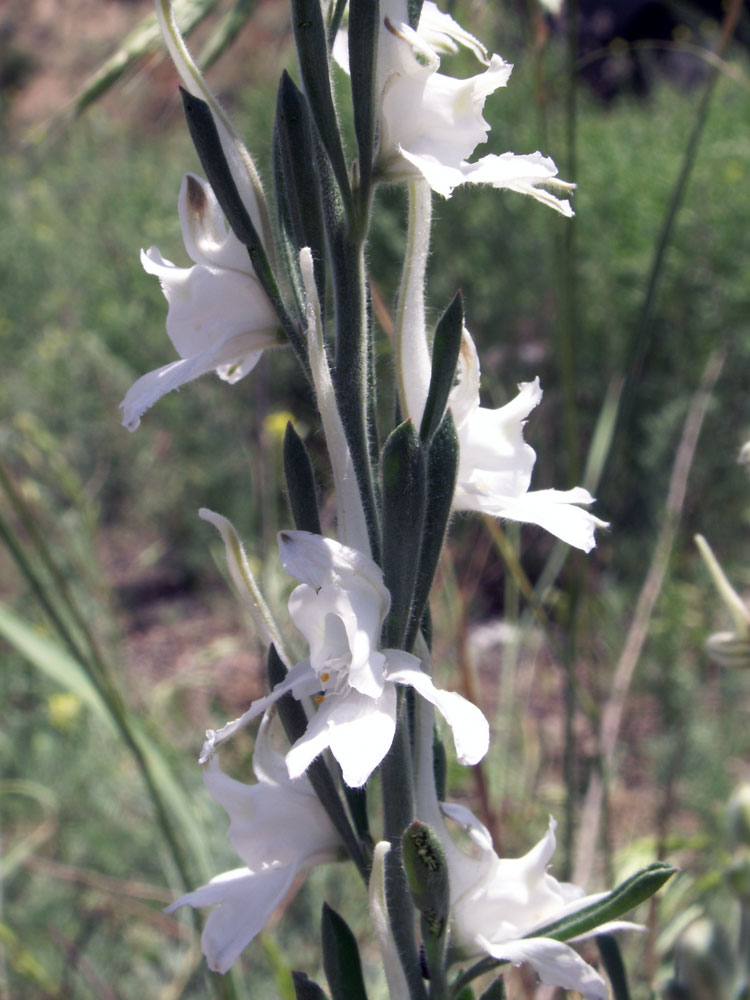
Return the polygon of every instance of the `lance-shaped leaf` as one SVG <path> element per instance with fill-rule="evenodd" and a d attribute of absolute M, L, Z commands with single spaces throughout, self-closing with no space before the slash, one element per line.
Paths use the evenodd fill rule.
<path fill-rule="evenodd" d="M 328 47 L 320 0 L 292 0 L 292 22 L 304 87 L 320 138 L 329 158 L 344 201 L 348 207 L 352 201 L 347 168 L 331 89 Z"/>
<path fill-rule="evenodd" d="M 383 561 L 386 585 L 391 595 L 391 607 L 386 626 L 386 645 L 400 648 L 404 641 L 408 627 L 419 560 L 425 505 L 425 458 L 412 420 L 406 420 L 391 433 L 384 447 L 382 461 Z"/>
<path fill-rule="evenodd" d="M 364 214 L 368 205 L 376 138 L 377 118 L 379 98 L 377 92 L 377 53 L 379 33 L 380 8 L 379 0 L 350 0 L 348 37 L 349 47 L 349 60 L 355 132 L 359 156 L 360 207 Z"/>
<path fill-rule="evenodd" d="M 328 1000 L 327 996 L 320 986 L 308 978 L 307 974 L 299 971 L 292 971 L 291 975 L 295 993 L 296 1000 Z"/>
<path fill-rule="evenodd" d="M 315 479 L 307 448 L 289 420 L 285 433 L 283 449 L 284 468 L 289 502 L 295 526 L 299 530 L 309 531 L 315 534 L 322 534 L 317 504 Z"/>
<path fill-rule="evenodd" d="M 457 364 L 462 341 L 464 314 L 461 292 L 458 292 L 437 324 L 433 344 L 431 377 L 420 429 L 420 437 L 423 442 L 429 442 L 442 421 L 449 396 L 455 381 Z"/>
<path fill-rule="evenodd" d="M 561 941 L 566 941 L 587 933 L 599 926 L 616 920 L 656 893 L 677 870 L 674 866 L 661 862 L 655 862 L 624 881 L 616 888 L 594 903 L 562 919 L 535 929 L 533 933 L 533 937 L 546 937 Z"/>
<path fill-rule="evenodd" d="M 298 256 L 300 249 L 307 246 L 312 252 L 319 299 L 324 302 L 325 284 L 325 242 L 320 194 L 318 158 L 309 109 L 305 97 L 294 83 L 288 73 L 284 71 L 279 85 L 274 134 L 274 147 L 277 169 L 277 188 L 281 211 L 280 221 Z"/>
<path fill-rule="evenodd" d="M 323 906 L 321 926 L 322 934 L 323 962 L 333 1000 L 367 1000 L 357 942 L 352 932 L 343 918 L 325 902 Z"/>
<path fill-rule="evenodd" d="M 448 412 L 432 439 L 427 458 L 426 506 L 419 563 L 407 643 L 407 649 L 413 641 L 422 619 L 442 548 L 450 516 L 456 480 L 459 457 L 458 439 L 452 415 Z"/>

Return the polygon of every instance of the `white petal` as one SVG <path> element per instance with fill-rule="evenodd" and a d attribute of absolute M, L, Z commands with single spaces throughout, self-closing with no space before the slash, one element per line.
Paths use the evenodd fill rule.
<path fill-rule="evenodd" d="M 608 992 L 606 985 L 601 976 L 566 944 L 546 938 L 529 938 L 514 941 L 500 942 L 480 940 L 482 947 L 495 958 L 509 961 L 516 965 L 527 962 L 533 966 L 543 984 L 578 990 L 586 1000 L 607 1000 Z"/>
<path fill-rule="evenodd" d="M 256 873 L 244 867 L 223 873 L 202 887 L 185 895 L 169 906 L 166 913 L 185 905 L 196 907 L 219 905 L 208 917 L 201 939 L 202 948 L 210 970 L 225 974 L 252 939 L 259 933 L 277 906 L 282 902 L 296 875 L 295 866 L 268 867 Z"/>
<path fill-rule="evenodd" d="M 145 270 L 159 277 L 163 292 L 168 302 L 167 332 L 180 357 L 188 358 L 210 347 L 218 340 L 241 333 L 259 333 L 264 345 L 269 333 L 277 328 L 278 322 L 271 305 L 254 274 L 205 264 L 197 264 L 190 268 L 180 268 L 163 258 L 156 247 L 141 254 L 141 262 Z"/>
<path fill-rule="evenodd" d="M 210 760 L 217 746 L 251 721 L 261 715 L 284 694 L 291 693 L 299 699 L 313 694 L 319 687 L 319 680 L 307 661 L 303 661 L 287 673 L 286 678 L 274 687 L 270 694 L 251 703 L 247 711 L 237 718 L 229 722 L 218 731 L 208 730 L 199 760 L 202 765 Z"/>
<path fill-rule="evenodd" d="M 326 856 L 333 861 L 341 840 L 307 779 L 292 782 L 285 773 L 284 784 L 274 784 L 261 780 L 250 786 L 225 775 L 215 757 L 204 767 L 204 784 L 214 800 L 224 808 L 230 819 L 228 837 L 234 849 L 250 869 L 257 870 L 273 865 L 307 866 L 309 859 Z"/>
<path fill-rule="evenodd" d="M 503 188 L 529 195 L 546 204 L 565 216 L 570 217 L 574 214 L 568 201 L 556 198 L 547 188 L 551 187 L 566 191 L 572 190 L 576 185 L 560 180 L 557 176 L 557 168 L 553 160 L 538 151 L 532 154 L 524 154 L 520 155 L 508 152 L 501 155 L 489 154 L 474 163 L 463 164 L 464 180 L 467 183 L 489 184 L 496 188 Z"/>
<path fill-rule="evenodd" d="M 588 552 L 596 546 L 595 529 L 608 527 L 607 523 L 575 504 L 593 502 L 593 497 L 586 500 L 578 498 L 580 488 L 568 491 L 546 490 L 526 493 L 521 497 L 506 500 L 501 497 L 486 500 L 479 498 L 481 506 L 477 508 L 496 516 L 527 523 L 537 524 L 570 545 Z M 571 495 L 576 498 L 570 503 Z"/>
<path fill-rule="evenodd" d="M 286 758 L 289 773 L 292 778 L 298 777 L 323 750 L 329 747 L 341 766 L 345 782 L 351 787 L 360 787 L 364 784 L 390 748 L 395 730 L 396 704 L 395 686 L 387 685 L 379 699 L 368 698 L 352 690 L 342 695 L 328 695 L 308 725 L 307 732 L 293 745 Z"/>
<path fill-rule="evenodd" d="M 489 725 L 482 712 L 470 702 L 457 693 L 444 691 L 436 688 L 430 678 L 417 667 L 403 665 L 393 668 L 389 667 L 385 675 L 389 681 L 410 686 L 439 710 L 452 730 L 457 756 L 461 764 L 473 765 L 483 758 L 489 746 Z M 386 650 L 390 665 L 394 659 L 395 650 Z"/>
<path fill-rule="evenodd" d="M 449 14 L 441 12 L 432 0 L 425 0 L 422 6 L 418 27 L 418 34 L 432 47 L 437 51 L 458 52 L 459 45 L 471 50 L 481 62 L 488 64 L 488 55 L 486 47 L 477 39 L 457 23 Z"/>
<path fill-rule="evenodd" d="M 248 250 L 227 227 L 222 212 L 211 186 L 206 181 L 194 174 L 188 173 L 183 177 L 178 200 L 178 211 L 181 222 L 183 239 L 187 253 L 196 264 L 205 264 L 236 270 L 255 277 Z"/>
<path fill-rule="evenodd" d="M 213 371 L 220 365 L 242 363 L 249 371 L 260 358 L 263 347 L 275 346 L 278 342 L 274 333 L 269 331 L 261 335 L 257 333 L 233 335 L 217 341 L 205 350 L 187 359 L 175 361 L 140 377 L 131 387 L 120 405 L 123 412 L 123 425 L 132 431 L 138 428 L 142 414 L 167 393 L 206 373 Z"/>
<path fill-rule="evenodd" d="M 281 561 L 286 571 L 300 581 L 317 589 L 328 583 L 339 583 L 346 589 L 365 585 L 371 588 L 381 608 L 383 618 L 390 607 L 390 595 L 383 582 L 383 572 L 370 557 L 357 550 L 333 540 L 305 531 L 282 531 L 278 536 Z"/>

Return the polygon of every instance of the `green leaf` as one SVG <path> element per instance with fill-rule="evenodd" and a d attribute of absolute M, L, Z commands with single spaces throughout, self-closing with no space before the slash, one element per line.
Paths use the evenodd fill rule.
<path fill-rule="evenodd" d="M 322 534 L 316 496 L 316 486 L 313 470 L 305 444 L 289 420 L 285 433 L 283 449 L 284 466 L 288 497 L 290 507 L 295 526 L 299 530 L 308 531 L 317 534 Z"/>
<path fill-rule="evenodd" d="M 382 460 L 383 560 L 385 583 L 391 595 L 391 608 L 385 624 L 386 646 L 402 648 L 407 633 L 418 566 L 425 506 L 425 457 L 412 421 L 407 419 L 391 433 L 384 446 Z"/>
<path fill-rule="evenodd" d="M 296 251 L 307 245 L 312 251 L 318 295 L 321 303 L 325 302 L 325 241 L 321 202 L 318 164 L 319 156 L 314 138 L 312 121 L 306 99 L 287 72 L 283 71 L 278 91 L 274 135 L 274 150 L 277 161 L 277 193 L 280 210 L 280 222 Z"/>
<path fill-rule="evenodd" d="M 320 0 L 292 0 L 292 23 L 304 88 L 319 136 L 327 153 L 345 205 L 349 208 L 351 204 L 351 190 L 331 88 L 328 48 Z"/>
<path fill-rule="evenodd" d="M 626 880 L 602 899 L 568 916 L 537 929 L 529 936 L 540 937 L 548 937 L 561 942 L 588 932 L 605 923 L 617 919 L 656 893 L 678 869 L 664 862 L 655 862 Z"/>
<path fill-rule="evenodd" d="M 456 368 L 461 346 L 464 321 L 464 312 L 461 294 L 459 290 L 437 324 L 433 344 L 431 378 L 420 430 L 420 439 L 428 445 L 442 421 L 450 392 L 455 382 Z"/>
<path fill-rule="evenodd" d="M 320 986 L 308 978 L 307 974 L 302 972 L 292 971 L 292 979 L 295 992 L 296 1000 L 328 1000 L 327 996 Z"/>
<path fill-rule="evenodd" d="M 325 902 L 323 905 L 321 926 L 322 934 L 323 962 L 333 1000 L 367 1000 L 357 942 L 351 930 L 343 918 Z"/>
<path fill-rule="evenodd" d="M 424 614 L 450 517 L 458 467 L 459 453 L 458 439 L 452 415 L 448 411 L 430 444 L 427 460 L 426 493 L 427 497 L 419 564 L 410 623 L 406 641 L 406 649 L 411 647 Z"/>
<path fill-rule="evenodd" d="M 350 0 L 348 33 L 350 73 L 355 131 L 359 157 L 359 186 L 360 210 L 364 216 L 368 208 L 377 128 L 379 96 L 376 92 L 377 76 L 377 55 L 380 13 L 378 0 Z"/>

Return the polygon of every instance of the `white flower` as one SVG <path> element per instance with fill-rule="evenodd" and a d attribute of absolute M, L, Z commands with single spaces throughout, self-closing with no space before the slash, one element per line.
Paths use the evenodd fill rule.
<path fill-rule="evenodd" d="M 447 856 L 451 893 L 452 944 L 467 957 L 483 953 L 517 965 L 527 961 L 535 969 L 542 983 L 579 991 L 586 1000 L 606 1000 L 609 992 L 601 976 L 566 943 L 543 937 L 534 937 L 534 932 L 603 898 L 607 893 L 585 896 L 582 889 L 571 884 L 559 882 L 546 871 L 556 847 L 555 822 L 551 818 L 546 836 L 524 856 L 518 859 L 500 859 L 494 850 L 489 832 L 467 808 L 454 804 L 441 804 L 443 812 L 466 829 L 479 855 L 473 859 L 457 847 L 448 834 L 442 821 L 438 821 Z M 615 921 L 603 925 L 575 940 L 620 929 L 634 929 L 638 926 L 622 921 Z"/>
<path fill-rule="evenodd" d="M 184 905 L 196 907 L 217 906 L 207 918 L 201 941 L 208 965 L 214 971 L 225 973 L 252 939 L 259 933 L 274 910 L 284 899 L 297 875 L 320 863 L 336 860 L 342 845 L 335 828 L 306 778 L 291 782 L 283 758 L 272 748 L 268 734 L 270 720 L 267 716 L 258 734 L 253 760 L 257 784 L 249 786 L 222 773 L 216 758 L 209 761 L 204 771 L 204 782 L 210 794 L 228 813 L 230 821 L 228 836 L 232 845 L 247 866 L 220 874 L 207 884 L 175 901 L 166 911 L 170 912 Z"/>
<path fill-rule="evenodd" d="M 186 174 L 181 185 L 178 206 L 185 249 L 194 263 L 192 267 L 182 268 L 165 259 L 155 246 L 140 255 L 145 271 L 158 277 L 168 303 L 167 332 L 181 359 L 142 376 L 129 390 L 122 404 L 124 425 L 132 430 L 138 427 L 142 413 L 166 393 L 205 373 L 215 370 L 222 379 L 232 383 L 246 375 L 256 364 L 265 348 L 279 345 L 276 315 L 255 274 L 247 250 L 227 227 L 215 196 L 207 182 L 192 174 Z"/>
<path fill-rule="evenodd" d="M 450 395 L 449 402 L 456 424 L 460 448 L 458 478 L 454 504 L 455 510 L 471 510 L 516 521 L 537 524 L 573 546 L 588 551 L 595 546 L 594 529 L 608 525 L 577 505 L 595 502 L 589 492 L 581 487 L 563 491 L 551 489 L 528 492 L 536 456 L 534 449 L 523 441 L 523 429 L 529 413 L 541 401 L 542 391 L 538 379 L 520 385 L 518 395 L 504 406 L 493 410 L 479 406 L 480 369 L 477 352 L 470 334 L 465 329 L 459 365 L 459 378 Z"/>
<path fill-rule="evenodd" d="M 474 163 L 467 162 L 479 143 L 485 142 L 490 127 L 482 115 L 485 99 L 508 81 L 513 67 L 496 54 L 489 56 L 485 47 L 448 15 L 441 12 L 431 0 L 425 0 L 416 31 L 409 27 L 405 0 L 387 0 L 381 6 L 381 27 L 378 51 L 378 91 L 381 95 L 379 170 L 394 180 L 422 175 L 433 190 L 448 198 L 456 186 L 466 183 L 481 183 L 529 194 L 567 216 L 573 215 L 569 202 L 557 198 L 538 184 L 570 191 L 574 185 L 558 180 L 555 162 L 539 153 L 518 156 L 512 153 L 486 155 Z M 475 76 L 460 80 L 440 73 L 440 52 L 456 52 L 460 46 L 469 49 L 486 68 Z M 345 48 L 339 40 L 333 55 L 347 68 Z"/>
<path fill-rule="evenodd" d="M 319 705 L 305 731 L 285 756 L 290 777 L 299 777 L 319 754 L 328 748 L 341 766 L 344 779 L 351 788 L 363 785 L 390 748 L 396 727 L 397 685 L 411 686 L 441 712 L 452 729 L 458 757 L 463 764 L 474 764 L 485 755 L 490 735 L 487 722 L 481 712 L 459 694 L 437 690 L 415 656 L 397 649 L 378 649 L 379 635 L 390 604 L 390 595 L 383 583 L 383 573 L 370 557 L 336 541 L 303 531 L 289 531 L 278 534 L 282 565 L 301 583 L 289 597 L 290 617 L 309 643 L 309 657 L 296 665 L 269 695 L 253 703 L 245 714 L 216 732 L 209 731 L 200 760 L 210 757 L 214 747 L 289 691 L 299 699 L 312 696 Z"/>

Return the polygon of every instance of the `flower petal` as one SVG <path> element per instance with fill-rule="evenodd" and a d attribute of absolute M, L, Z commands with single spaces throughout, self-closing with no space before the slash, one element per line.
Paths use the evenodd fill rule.
<path fill-rule="evenodd" d="M 558 170 L 553 160 L 538 151 L 532 154 L 515 154 L 509 151 L 501 155 L 489 154 L 472 163 L 463 163 L 464 183 L 487 184 L 499 189 L 507 189 L 533 197 L 567 217 L 572 217 L 574 213 L 568 200 L 557 199 L 547 188 L 551 187 L 566 191 L 574 190 L 575 184 L 563 181 L 557 177 Z"/>
<path fill-rule="evenodd" d="M 277 906 L 282 902 L 296 875 L 296 866 L 266 867 L 256 872 L 243 867 L 220 874 L 205 885 L 185 895 L 170 905 L 165 912 L 170 912 L 185 905 L 196 907 L 218 905 L 218 909 L 209 914 L 201 939 L 202 948 L 211 971 L 226 973 L 244 949 L 261 930 Z"/>
<path fill-rule="evenodd" d="M 533 491 L 516 498 L 478 498 L 476 509 L 495 516 L 538 525 L 570 545 L 588 552 L 595 547 L 595 528 L 607 528 L 608 524 L 575 504 L 595 502 L 588 492 L 580 487 L 567 491 L 549 490 Z"/>
<path fill-rule="evenodd" d="M 327 696 L 311 720 L 305 733 L 293 746 L 286 757 L 290 778 L 299 777 L 319 754 L 328 747 L 341 766 L 345 783 L 351 787 L 362 787 L 390 748 L 395 730 L 396 708 L 396 691 L 394 685 L 386 685 L 380 699 L 369 698 L 352 689 L 341 695 L 332 694 Z"/>
<path fill-rule="evenodd" d="M 327 583 L 339 583 L 344 589 L 359 588 L 365 585 L 372 589 L 381 609 L 381 616 L 385 616 L 390 606 L 390 595 L 383 582 L 383 572 L 370 557 L 355 549 L 328 538 L 305 531 L 283 531 L 277 535 L 282 564 L 287 572 L 301 582 L 318 589 Z"/>
<path fill-rule="evenodd" d="M 268 331 L 261 336 L 257 333 L 232 335 L 218 340 L 208 348 L 189 358 L 175 361 L 142 376 L 131 386 L 120 406 L 123 412 L 122 424 L 132 432 L 139 426 L 141 417 L 152 405 L 169 392 L 204 374 L 211 372 L 224 365 L 241 365 L 244 373 L 250 370 L 260 358 L 264 348 L 278 345 L 275 333 Z"/>
<path fill-rule="evenodd" d="M 398 658 L 398 650 L 385 650 L 389 665 L 386 674 L 387 680 L 412 687 L 423 697 L 439 710 L 452 730 L 458 760 L 463 764 L 473 765 L 483 758 L 489 746 L 489 725 L 484 715 L 477 707 L 457 693 L 444 691 L 436 688 L 430 677 L 419 669 Z"/>
<path fill-rule="evenodd" d="M 227 227 L 223 214 L 212 188 L 208 182 L 194 174 L 186 173 L 183 178 L 178 199 L 178 209 L 185 248 L 191 259 L 197 264 L 206 264 L 225 269 L 231 269 L 255 277 L 248 250 Z"/>
<path fill-rule="evenodd" d="M 607 1000 L 608 992 L 605 982 L 600 975 L 566 944 L 546 938 L 526 938 L 513 941 L 496 942 L 481 939 L 482 946 L 489 954 L 498 959 L 509 961 L 517 965 L 527 962 L 534 968 L 543 984 L 578 990 L 586 1000 Z"/>

